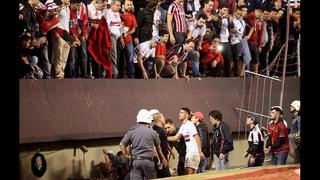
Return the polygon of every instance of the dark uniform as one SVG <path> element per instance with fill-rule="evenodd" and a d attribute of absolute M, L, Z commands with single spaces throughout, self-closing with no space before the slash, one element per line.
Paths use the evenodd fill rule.
<path fill-rule="evenodd" d="M 171 147 L 175 147 L 175 148 L 179 154 L 178 169 L 178 175 L 181 176 L 179 175 L 184 175 L 184 167 L 186 151 L 186 145 L 184 141 L 184 138 L 181 138 L 181 139 L 177 141 L 169 142 L 169 144 Z M 175 136 L 176 134 L 179 130 L 179 128 L 177 128 L 175 133 L 170 136 Z"/>
<path fill-rule="evenodd" d="M 265 157 L 264 152 L 264 143 L 262 134 L 259 127 L 259 124 L 256 124 L 251 130 L 250 128 L 250 133 L 248 139 L 249 149 L 246 151 L 252 155 L 252 157 L 250 157 L 248 163 L 248 167 L 258 166 L 262 166 Z M 255 158 L 255 163 L 253 164 L 250 163 L 250 158 Z"/>
<path fill-rule="evenodd" d="M 168 144 L 167 137 L 165 129 L 156 125 L 154 125 L 153 128 L 157 133 L 160 140 L 160 146 L 164 156 L 168 161 Z M 169 177 L 171 176 L 169 168 L 169 166 L 165 167 L 167 168 L 160 167 L 157 172 L 157 178 Z"/>
<path fill-rule="evenodd" d="M 206 124 L 202 121 L 199 121 L 199 124 L 196 125 L 196 130 L 197 128 L 198 133 L 200 136 L 201 144 L 201 148 L 203 153 L 206 158 L 206 159 L 200 161 L 199 167 L 198 170 L 199 173 L 204 172 L 205 169 L 208 162 L 208 158 L 210 157 L 210 152 L 209 137 L 208 128 Z"/>
<path fill-rule="evenodd" d="M 156 178 L 155 164 L 154 161 L 155 154 L 154 150 L 154 146 L 160 145 L 160 141 L 157 136 L 157 132 L 143 124 L 137 124 L 129 130 L 129 131 L 121 141 L 124 146 L 131 144 L 133 162 L 132 163 L 132 168 L 130 178 L 132 180 L 151 179 Z"/>

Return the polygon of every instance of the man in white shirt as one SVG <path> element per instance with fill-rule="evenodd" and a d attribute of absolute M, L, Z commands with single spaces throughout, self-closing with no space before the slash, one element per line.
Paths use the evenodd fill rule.
<path fill-rule="evenodd" d="M 195 19 L 194 21 L 190 22 L 188 29 L 187 39 L 191 39 L 192 38 L 195 44 L 195 48 L 188 53 L 188 57 L 192 62 L 192 66 L 193 74 L 195 77 L 199 77 L 200 76 L 199 67 L 199 59 L 200 55 L 199 51 L 202 43 L 203 38 L 206 32 L 206 24 L 207 16 L 204 14 L 199 14 Z M 188 62 L 183 62 L 186 63 Z"/>
<path fill-rule="evenodd" d="M 139 69 L 141 70 L 143 80 L 144 79 L 149 79 L 150 77 L 155 75 L 157 70 L 157 61 L 160 61 L 160 59 L 156 59 L 155 56 L 155 48 L 157 44 L 158 42 L 159 44 L 160 38 L 158 37 L 153 37 L 151 40 L 147 41 L 144 42 L 135 47 L 134 55 L 133 57 L 133 61 L 138 64 Z"/>
<path fill-rule="evenodd" d="M 64 40 L 59 36 L 54 36 L 53 34 L 52 38 L 53 54 L 53 59 L 54 77 L 60 79 L 64 78 L 64 73 L 66 65 L 70 48 L 70 45 Z M 63 4 L 62 3 L 62 8 L 58 15 L 58 19 L 60 23 L 59 23 L 57 27 L 69 32 L 70 8 L 69 10 L 69 0 L 62 0 Z"/>
<path fill-rule="evenodd" d="M 184 168 L 184 174 L 195 174 L 198 168 L 200 162 L 200 158 L 203 159 L 205 158 L 204 154 L 202 153 L 201 146 L 200 136 L 199 136 L 195 126 L 189 119 L 190 115 L 190 111 L 188 108 L 182 107 L 179 113 L 179 119 L 182 123 L 182 124 L 178 132 L 175 136 L 168 136 L 168 141 L 176 141 L 182 138 L 183 137 L 186 144 L 186 152 Z"/>
<path fill-rule="evenodd" d="M 222 51 L 221 51 L 224 61 L 224 69 L 223 73 L 225 77 L 229 77 L 231 74 L 230 59 L 231 61 L 231 50 L 229 40 L 229 7 L 226 5 L 222 5 L 222 6 L 219 10 L 219 19 L 221 23 L 220 36 L 220 40 L 222 48 Z"/>
<path fill-rule="evenodd" d="M 121 47 L 124 47 L 124 41 L 121 35 L 122 35 L 121 28 L 121 20 L 120 16 L 119 11 L 121 7 L 121 1 L 119 0 L 113 0 L 111 4 L 111 8 L 106 10 L 106 11 L 104 15 L 106 19 L 111 36 L 112 44 L 112 46 L 110 50 L 110 55 L 112 67 L 112 74 L 113 78 L 117 78 L 118 76 L 118 64 L 117 49 L 118 39 Z"/>
<path fill-rule="evenodd" d="M 233 72 L 230 73 L 233 74 L 234 77 L 236 77 L 240 76 L 240 60 L 239 58 L 241 50 L 241 41 L 244 34 L 244 32 L 246 24 L 242 18 L 241 19 L 242 12 L 243 11 L 239 8 L 238 7 L 232 19 L 232 22 L 233 26 L 230 30 L 230 41 L 232 54 L 233 68 Z"/>
<path fill-rule="evenodd" d="M 98 21 L 102 18 L 103 14 L 104 4 L 105 0 L 95 0 L 97 1 L 92 1 L 88 6 L 87 4 L 88 14 L 88 23 L 89 21 L 88 33 L 90 36 L 90 32 L 92 28 L 93 28 L 97 29 L 99 26 Z M 88 53 L 88 72 L 89 78 L 93 78 L 94 77 L 93 74 L 98 77 L 99 77 L 100 74 L 97 72 L 99 72 L 98 67 L 99 69 L 99 64 L 98 64 L 94 61 L 93 60 L 90 53 Z M 93 72 L 93 68 L 94 70 L 96 72 Z"/>

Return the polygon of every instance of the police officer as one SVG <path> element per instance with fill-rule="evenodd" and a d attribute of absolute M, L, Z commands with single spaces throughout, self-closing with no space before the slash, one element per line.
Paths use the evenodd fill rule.
<path fill-rule="evenodd" d="M 290 112 L 293 116 L 292 115 L 293 121 L 292 119 L 292 124 L 289 136 L 290 144 L 292 148 L 293 149 L 289 151 L 294 151 L 290 153 L 293 154 L 295 164 L 300 162 L 300 101 L 298 100 L 294 100 L 290 105 Z"/>
<path fill-rule="evenodd" d="M 162 161 L 164 167 L 168 167 L 168 163 L 161 150 L 160 145 L 160 141 L 158 137 L 156 132 L 152 129 L 150 125 L 152 120 L 152 118 L 149 111 L 145 109 L 141 109 L 137 115 L 137 124 L 131 128 L 120 142 L 120 148 L 124 155 L 128 156 L 129 154 L 126 149 L 126 146 L 131 145 L 132 161 L 132 167 L 130 177 L 131 180 L 151 179 L 156 178 L 156 172 L 154 159 L 155 155 L 154 148 L 155 147 L 158 154 Z"/>

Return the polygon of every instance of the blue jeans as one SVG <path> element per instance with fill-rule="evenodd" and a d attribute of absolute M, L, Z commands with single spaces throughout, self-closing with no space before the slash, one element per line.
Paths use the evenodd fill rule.
<path fill-rule="evenodd" d="M 125 54 L 125 56 L 127 63 L 127 72 L 128 78 L 134 78 L 135 71 L 133 59 L 134 51 L 133 43 L 131 42 L 127 44 L 126 44 L 123 50 Z"/>
<path fill-rule="evenodd" d="M 36 56 L 30 56 L 29 62 L 32 67 L 35 67 L 33 66 L 37 65 L 38 61 L 38 57 Z M 43 74 L 42 70 L 35 70 L 33 74 L 36 79 L 42 79 L 43 75 Z"/>
<path fill-rule="evenodd" d="M 199 172 L 197 173 L 201 173 L 205 172 L 206 167 L 208 162 L 208 158 L 204 158 L 206 159 L 200 160 L 200 163 L 197 171 Z"/>
<path fill-rule="evenodd" d="M 271 161 L 273 165 L 285 165 L 286 163 L 287 158 L 288 156 L 288 152 L 285 152 L 281 153 L 272 153 L 272 157 Z"/>
<path fill-rule="evenodd" d="M 199 67 L 200 62 L 199 64 L 199 58 L 197 58 L 194 54 L 195 50 L 193 48 L 190 52 L 189 50 L 188 57 L 191 61 L 192 62 L 192 66 L 193 74 L 195 76 L 200 76 Z"/>

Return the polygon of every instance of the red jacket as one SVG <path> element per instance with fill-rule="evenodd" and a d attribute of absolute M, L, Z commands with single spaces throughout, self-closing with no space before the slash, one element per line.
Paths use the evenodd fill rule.
<path fill-rule="evenodd" d="M 88 13 L 86 5 L 82 2 L 81 3 L 80 12 L 80 16 L 79 18 L 82 22 L 81 31 L 82 29 L 82 34 L 83 36 L 87 36 L 88 34 Z"/>
<path fill-rule="evenodd" d="M 106 20 L 103 16 L 99 21 L 99 25 L 98 29 L 92 28 L 92 29 L 89 34 L 87 47 L 94 60 L 99 64 L 102 64 L 103 66 L 107 71 L 107 78 L 111 78 L 112 76 L 112 71 L 110 59 L 108 57 L 108 52 L 112 45 L 112 42 L 110 36 L 109 30 L 107 25 Z"/>
<path fill-rule="evenodd" d="M 80 27 L 78 21 L 77 15 L 77 11 L 74 11 L 70 9 L 70 18 L 69 22 L 70 26 L 69 33 L 74 36 L 78 38 L 79 38 L 80 34 L 78 33 L 80 29 Z"/>
<path fill-rule="evenodd" d="M 280 120 L 276 123 L 271 122 L 268 126 L 268 130 L 271 135 L 271 144 L 275 144 L 278 140 L 279 137 L 283 137 L 286 138 L 285 142 L 280 147 L 276 149 L 272 149 L 272 151 L 276 153 L 287 152 L 289 151 L 289 147 L 288 132 L 286 125 L 285 125 L 283 120 Z"/>
<path fill-rule="evenodd" d="M 213 49 L 210 49 L 211 43 L 210 41 L 206 42 L 203 42 L 202 44 L 201 57 L 201 61 L 205 64 L 209 64 L 213 62 L 215 59 L 217 62 L 217 64 L 221 62 L 223 62 L 223 56 L 222 56 L 220 51 L 217 53 L 215 53 Z"/>
<path fill-rule="evenodd" d="M 254 30 L 248 42 L 250 44 L 258 43 L 258 46 L 261 47 L 262 47 L 262 40 L 263 30 L 264 26 L 263 21 L 257 21 L 255 18 L 254 12 L 247 14 L 246 18 L 250 23 L 252 28 L 254 28 Z M 250 30 L 250 29 L 247 25 L 246 27 L 245 31 L 245 35 L 246 33 L 247 35 Z"/>

